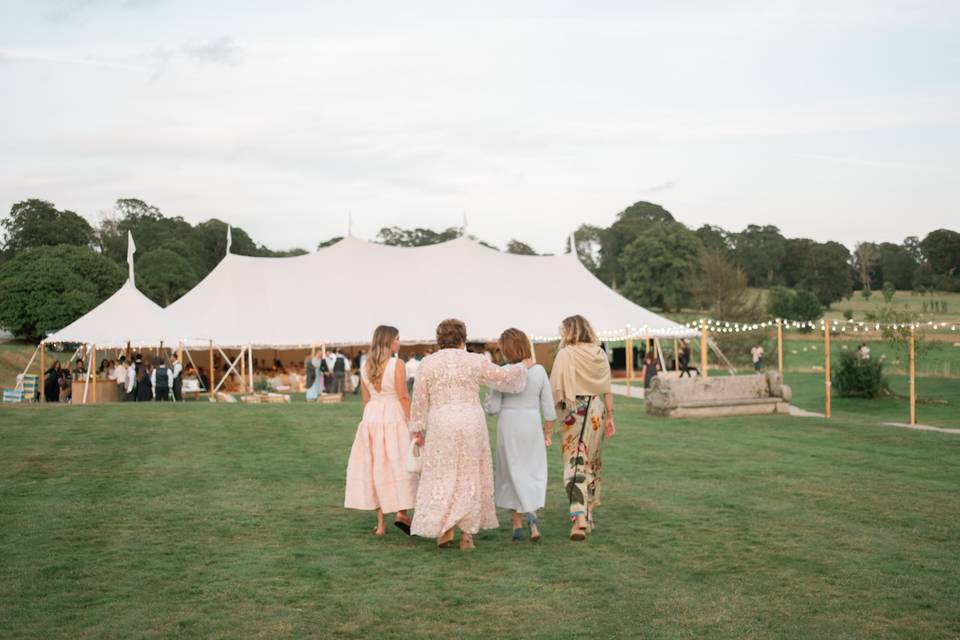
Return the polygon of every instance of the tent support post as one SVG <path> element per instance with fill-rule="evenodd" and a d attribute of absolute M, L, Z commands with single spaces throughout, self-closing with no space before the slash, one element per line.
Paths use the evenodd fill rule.
<path fill-rule="evenodd" d="M 253 355 L 252 346 L 248 344 L 248 354 L 249 364 L 248 368 L 249 374 L 249 389 L 250 393 L 254 393 L 254 372 Z"/>
<path fill-rule="evenodd" d="M 629 327 L 628 326 L 625 335 L 625 346 L 626 368 L 626 386 L 627 396 L 632 398 L 632 393 L 631 384 L 633 377 L 634 362 L 633 361 L 633 341 L 629 331 Z"/>
<path fill-rule="evenodd" d="M 213 343 L 211 339 L 209 342 L 209 375 L 208 377 L 209 387 L 208 391 L 212 400 L 214 398 L 215 378 L 214 360 Z"/>
<path fill-rule="evenodd" d="M 88 369 L 88 377 L 92 377 L 92 384 L 91 397 L 92 403 L 97 403 L 97 379 L 94 367 L 97 365 L 97 349 L 95 343 L 92 347 L 91 360 L 91 365 Z"/>
<path fill-rule="evenodd" d="M 658 338 L 652 338 L 657 357 L 661 366 L 661 371 L 666 371 L 665 359 L 664 358 L 663 351 Z"/>
<path fill-rule="evenodd" d="M 46 354 L 45 343 L 41 342 L 40 347 L 40 374 L 39 378 L 40 398 L 41 402 L 46 401 L 45 394 L 46 359 Z"/>
<path fill-rule="evenodd" d="M 246 347 L 242 347 L 240 350 L 239 356 L 241 360 L 240 363 L 240 392 L 243 393 L 247 391 L 246 386 L 247 382 L 246 369 Z"/>

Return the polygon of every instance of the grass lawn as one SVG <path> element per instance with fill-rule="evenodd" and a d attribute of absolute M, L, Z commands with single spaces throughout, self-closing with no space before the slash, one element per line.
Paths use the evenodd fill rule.
<path fill-rule="evenodd" d="M 360 410 L 353 398 L 343 405 L 116 405 L 0 408 L 0 637 L 41 638 L 161 637 L 532 638 L 763 638 L 960 637 L 960 545 L 956 527 L 960 504 L 960 436 L 880 427 L 837 400 L 835 420 L 764 417 L 672 422 L 645 417 L 641 402 L 618 399 L 619 434 L 605 448 L 605 503 L 598 512 L 598 531 L 584 544 L 569 543 L 556 445 L 551 453 L 551 478 L 541 544 L 511 544 L 507 526 L 477 536 L 478 552 L 437 551 L 429 541 L 406 538 L 393 529 L 384 540 L 371 537 L 372 516 L 341 509 L 345 464 Z M 800 403 L 815 403 L 817 376 L 790 376 Z"/>

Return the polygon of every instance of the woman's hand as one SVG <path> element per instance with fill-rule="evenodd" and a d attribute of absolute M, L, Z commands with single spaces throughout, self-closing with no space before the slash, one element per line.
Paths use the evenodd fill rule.
<path fill-rule="evenodd" d="M 616 429 L 613 414 L 608 414 L 606 418 L 605 429 L 605 438 L 612 438 L 616 433 Z"/>
<path fill-rule="evenodd" d="M 422 447 L 424 444 L 424 436 L 422 432 L 417 432 L 413 434 L 413 439 L 416 445 Z"/>
<path fill-rule="evenodd" d="M 551 446 L 552 442 L 552 433 L 546 433 L 544 436 L 544 441 L 545 447 L 549 448 Z"/>

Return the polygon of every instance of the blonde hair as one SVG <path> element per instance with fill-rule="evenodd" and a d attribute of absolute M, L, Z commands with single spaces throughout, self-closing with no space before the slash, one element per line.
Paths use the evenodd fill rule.
<path fill-rule="evenodd" d="M 564 346 L 584 343 L 599 344 L 599 339 L 587 319 L 580 315 L 574 315 L 564 319 L 561 324 L 561 331 L 562 335 L 561 342 Z"/>
<path fill-rule="evenodd" d="M 398 328 L 388 325 L 379 325 L 374 332 L 365 366 L 368 382 L 376 388 L 380 388 L 387 363 L 393 354 L 391 347 L 393 342 L 399 334 Z"/>
<path fill-rule="evenodd" d="M 515 328 L 511 328 L 504 331 L 500 336 L 498 345 L 505 360 L 508 364 L 514 364 L 522 361 L 528 358 L 532 358 L 531 344 L 529 339 L 523 331 Z"/>

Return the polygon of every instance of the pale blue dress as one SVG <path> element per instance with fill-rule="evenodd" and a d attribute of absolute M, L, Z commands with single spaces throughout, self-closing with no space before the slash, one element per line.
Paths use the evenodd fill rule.
<path fill-rule="evenodd" d="M 495 475 L 495 500 L 497 507 L 508 509 L 522 513 L 532 513 L 544 506 L 547 483 L 547 460 L 542 421 L 556 420 L 555 405 L 546 371 L 541 365 L 534 365 L 528 372 L 526 387 L 520 393 L 507 393 L 491 390 L 486 397 L 484 408 L 491 415 L 499 415 L 497 434 L 497 461 Z"/>

